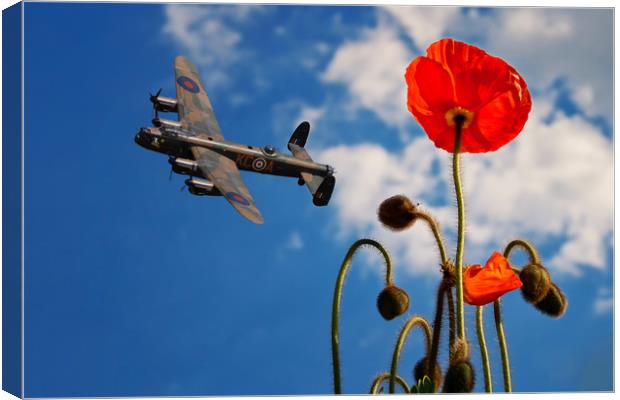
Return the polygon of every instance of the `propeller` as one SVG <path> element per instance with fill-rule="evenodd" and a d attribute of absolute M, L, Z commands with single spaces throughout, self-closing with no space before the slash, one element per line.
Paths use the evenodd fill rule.
<path fill-rule="evenodd" d="M 173 168 L 174 157 L 170 156 L 168 159 L 168 162 L 170 165 L 169 181 L 171 181 L 172 180 Z"/>
<path fill-rule="evenodd" d="M 157 98 L 157 96 L 158 98 L 162 91 L 162 88 L 160 88 L 154 95 L 150 93 L 149 92 L 150 97 L 150 101 L 155 104 Z"/>
<path fill-rule="evenodd" d="M 158 110 L 156 104 L 157 96 L 158 98 L 162 91 L 162 88 L 160 88 L 155 94 L 151 94 L 149 91 L 149 98 L 150 100 L 153 104 L 154 113 L 154 117 L 153 120 L 159 119 L 158 118 Z"/>
<path fill-rule="evenodd" d="M 181 193 L 182 192 L 187 188 L 188 188 L 187 182 L 193 177 L 191 175 L 190 178 L 189 178 L 184 181 L 184 185 L 180 188 Z"/>

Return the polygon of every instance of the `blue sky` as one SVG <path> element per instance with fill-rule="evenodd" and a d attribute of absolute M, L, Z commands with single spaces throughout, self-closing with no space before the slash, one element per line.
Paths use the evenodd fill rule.
<path fill-rule="evenodd" d="M 522 135 L 496 153 L 463 157 L 468 219 L 465 264 L 481 263 L 515 237 L 527 237 L 537 244 L 553 278 L 569 298 L 568 313 L 558 321 L 543 316 L 513 292 L 504 297 L 504 317 L 516 392 L 612 390 L 613 294 L 612 12 L 608 10 L 230 6 L 27 3 L 25 24 L 26 200 L 25 394 L 29 397 L 60 396 L 326 394 L 332 391 L 329 329 L 333 286 L 342 257 L 354 239 L 370 236 L 384 243 L 394 256 L 396 283 L 410 292 L 410 313 L 432 318 L 434 291 L 440 279 L 431 235 L 418 225 L 403 233 L 388 232 L 376 223 L 375 210 L 382 199 L 403 192 L 438 217 L 452 253 L 456 221 L 447 153 L 435 149 L 406 109 L 403 73 L 408 63 L 434 41 L 446 35 L 478 45 L 510 62 L 525 78 L 533 95 L 533 109 Z M 182 177 L 168 179 L 169 167 L 165 156 L 143 150 L 132 142 L 137 128 L 148 125 L 152 115 L 148 94 L 162 87 L 165 95 L 174 96 L 172 60 L 182 53 L 198 64 L 226 139 L 256 145 L 273 144 L 282 149 L 295 126 L 306 118 L 312 125 L 308 146 L 315 160 L 333 165 L 337 172 L 336 191 L 329 207 L 315 208 L 306 189 L 289 179 L 247 173 L 243 176 L 266 220 L 261 227 L 243 220 L 222 198 L 199 198 L 180 191 Z M 343 385 L 345 393 L 366 393 L 374 375 L 387 369 L 396 337 L 404 319 L 384 322 L 374 307 L 383 274 L 375 256 L 365 249 L 355 259 L 345 287 L 340 330 Z M 399 370 L 405 378 L 422 354 L 422 339 L 416 331 L 405 348 Z M 501 367 L 492 319 L 485 321 L 496 389 L 502 387 Z M 473 307 L 466 306 L 468 336 L 474 345 Z M 473 362 L 479 367 L 478 347 L 473 345 Z M 476 391 L 483 390 L 480 368 Z M 439 353 L 445 368 L 445 348 Z"/>

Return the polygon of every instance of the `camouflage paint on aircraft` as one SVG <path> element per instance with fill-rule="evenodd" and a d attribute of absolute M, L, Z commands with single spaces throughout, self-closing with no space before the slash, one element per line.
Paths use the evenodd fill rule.
<path fill-rule="evenodd" d="M 193 131 L 200 137 L 210 137 L 217 140 L 224 139 L 214 113 L 213 108 L 195 66 L 188 60 L 180 56 L 175 58 L 175 73 L 179 118 L 183 127 Z M 190 148 L 200 169 L 217 187 L 231 205 L 242 215 L 253 222 L 260 224 L 265 222 L 245 184 L 234 161 L 214 151 L 202 147 L 194 146 Z"/>

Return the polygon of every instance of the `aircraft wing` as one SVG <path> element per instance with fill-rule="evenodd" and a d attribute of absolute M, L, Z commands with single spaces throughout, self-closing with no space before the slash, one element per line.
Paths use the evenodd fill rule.
<path fill-rule="evenodd" d="M 216 140 L 224 139 L 208 96 L 201 81 L 196 68 L 191 62 L 182 56 L 177 56 L 174 63 L 179 117 L 183 127 L 191 130 L 201 137 L 211 137 Z M 226 157 L 209 149 L 193 146 L 191 150 L 195 160 L 202 171 L 213 183 L 227 200 L 242 216 L 255 223 L 260 224 L 264 222 L 263 218 L 256 206 L 254 201 L 242 179 L 235 163 Z"/>
<path fill-rule="evenodd" d="M 202 171 L 213 183 L 219 190 L 229 203 L 243 216 L 254 223 L 261 224 L 264 222 L 263 218 L 241 177 L 238 169 L 236 165 L 232 160 L 209 149 L 197 147 L 193 147 L 192 152 L 199 167 Z"/>
<path fill-rule="evenodd" d="M 224 138 L 222 134 L 210 101 L 196 68 L 191 62 L 182 56 L 177 56 L 174 62 L 176 86 L 176 93 L 178 104 L 178 112 L 182 126 L 193 131 L 199 136 L 205 137 L 209 136 L 217 140 L 223 140 Z"/>

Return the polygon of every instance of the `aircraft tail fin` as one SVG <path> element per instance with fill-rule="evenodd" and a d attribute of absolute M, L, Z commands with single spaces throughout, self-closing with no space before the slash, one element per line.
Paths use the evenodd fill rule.
<path fill-rule="evenodd" d="M 295 130 L 292 135 L 289 141 L 289 145 L 294 144 L 300 147 L 304 147 L 308 137 L 310 128 L 310 124 L 306 121 L 303 121 Z M 290 145 L 289 148 L 290 150 Z"/>
<path fill-rule="evenodd" d="M 325 206 L 329 203 L 333 190 L 335 186 L 335 177 L 331 175 L 324 177 L 319 177 L 315 175 L 311 175 L 313 179 L 317 180 L 318 186 L 313 194 L 311 190 L 313 196 L 313 204 L 317 206 Z M 311 185 L 307 184 L 310 190 L 310 186 Z"/>
<path fill-rule="evenodd" d="M 328 173 L 324 176 L 313 174 L 309 172 L 300 172 L 300 184 L 305 183 L 313 197 L 313 203 L 317 206 L 323 206 L 327 205 L 331 197 L 335 184 L 335 178 L 332 174 L 333 170 L 330 168 Z M 313 161 L 306 149 L 295 143 L 289 142 L 288 147 L 296 158 L 306 161 L 312 162 Z M 306 128 L 303 140 L 304 145 L 308 134 L 308 130 Z M 303 123 L 296 129 L 296 133 L 302 127 Z M 295 132 L 292 136 L 295 137 Z"/>

